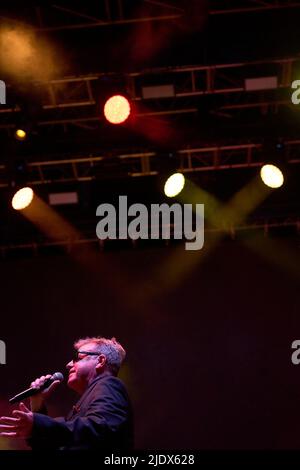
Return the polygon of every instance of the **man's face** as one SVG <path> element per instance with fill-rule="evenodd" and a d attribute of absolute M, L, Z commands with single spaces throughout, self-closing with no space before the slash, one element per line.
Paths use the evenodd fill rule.
<path fill-rule="evenodd" d="M 96 352 L 97 346 L 93 343 L 87 343 L 78 349 L 78 361 L 73 360 L 68 363 L 66 367 L 69 371 L 68 386 L 80 394 L 84 392 L 91 381 L 97 376 L 97 372 L 96 367 L 99 362 L 99 354 L 92 355 L 88 355 L 84 353 L 85 352 Z M 80 351 L 83 351 L 81 354 Z"/>

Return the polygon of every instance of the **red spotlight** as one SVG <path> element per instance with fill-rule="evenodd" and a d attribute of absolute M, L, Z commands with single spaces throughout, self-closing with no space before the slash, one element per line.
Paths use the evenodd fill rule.
<path fill-rule="evenodd" d="M 104 114 L 107 120 L 112 124 L 120 124 L 126 121 L 130 115 L 131 109 L 128 99 L 121 95 L 114 95 L 107 100 L 104 106 Z"/>

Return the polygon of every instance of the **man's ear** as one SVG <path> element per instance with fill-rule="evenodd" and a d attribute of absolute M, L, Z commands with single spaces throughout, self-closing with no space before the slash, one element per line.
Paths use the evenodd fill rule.
<path fill-rule="evenodd" d="M 106 363 L 106 357 L 104 355 L 100 354 L 98 358 L 98 362 L 96 366 L 96 370 L 99 371 L 100 371 L 105 367 Z"/>

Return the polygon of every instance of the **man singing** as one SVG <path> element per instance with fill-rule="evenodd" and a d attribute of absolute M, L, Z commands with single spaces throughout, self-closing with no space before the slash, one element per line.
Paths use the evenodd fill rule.
<path fill-rule="evenodd" d="M 26 439 L 32 449 L 52 449 L 71 450 L 75 449 L 114 450 L 125 450 L 133 448 L 133 421 L 131 405 L 127 392 L 123 383 L 117 376 L 121 365 L 126 355 L 125 351 L 115 338 L 109 339 L 101 337 L 90 338 L 81 339 L 74 344 L 75 350 L 73 359 L 66 366 L 69 372 L 68 385 L 80 395 L 80 399 L 66 418 L 50 418 L 47 413 L 45 401 L 53 392 L 60 382 L 56 380 L 46 389 L 30 398 L 31 411 L 21 402 L 18 410 L 13 410 L 13 417 L 0 417 L 0 436 L 15 438 L 20 437 Z M 33 381 L 31 387 L 39 388 L 51 376 L 47 375 Z"/>

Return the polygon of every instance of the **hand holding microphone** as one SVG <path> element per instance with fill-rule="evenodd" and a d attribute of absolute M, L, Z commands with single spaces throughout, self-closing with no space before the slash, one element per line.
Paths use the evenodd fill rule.
<path fill-rule="evenodd" d="M 54 373 L 56 374 L 50 375 L 42 376 L 31 383 L 31 387 L 13 397 L 9 400 L 10 404 L 15 403 L 30 397 L 31 401 L 32 410 L 34 411 L 41 408 L 44 402 L 53 392 L 57 387 L 63 379 L 63 375 L 59 372 Z"/>
<path fill-rule="evenodd" d="M 44 403 L 52 394 L 64 378 L 60 372 L 56 372 L 54 375 L 48 374 L 46 376 L 42 376 L 38 378 L 31 383 L 31 388 L 38 391 L 30 397 L 30 406 L 32 411 L 36 412 L 40 411 L 43 407 L 45 403 Z"/>
<path fill-rule="evenodd" d="M 40 394 L 39 393 L 44 397 L 42 398 L 47 399 L 57 387 L 61 382 L 63 380 L 63 376 L 60 372 L 56 372 L 56 373 L 52 375 L 50 374 L 45 375 L 47 376 L 42 376 L 38 378 L 31 383 L 31 388 L 38 391 L 37 392 L 33 394 Z"/>

